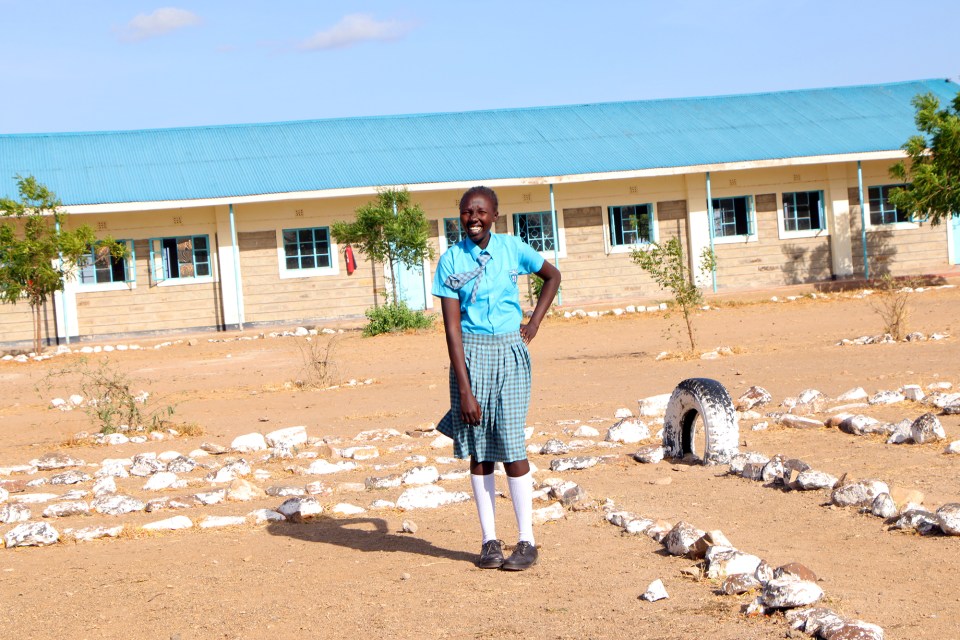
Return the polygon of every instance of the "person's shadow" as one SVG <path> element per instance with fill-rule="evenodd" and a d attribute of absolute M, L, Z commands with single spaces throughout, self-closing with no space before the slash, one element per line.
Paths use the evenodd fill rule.
<path fill-rule="evenodd" d="M 476 554 L 437 547 L 428 541 L 410 534 L 396 534 L 391 532 L 386 521 L 379 518 L 362 517 L 356 518 L 336 518 L 324 516 L 319 516 L 304 523 L 295 523 L 284 521 L 270 523 L 266 529 L 271 535 L 291 537 L 300 540 L 337 545 L 365 552 L 400 552 L 467 562 L 475 565 L 477 558 Z"/>

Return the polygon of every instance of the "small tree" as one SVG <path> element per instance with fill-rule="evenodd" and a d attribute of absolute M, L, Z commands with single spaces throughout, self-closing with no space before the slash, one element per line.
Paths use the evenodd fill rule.
<path fill-rule="evenodd" d="M 72 230 L 64 229 L 67 216 L 55 194 L 31 176 L 25 177 L 16 175 L 19 199 L 0 198 L 0 213 L 4 218 L 0 225 L 0 299 L 4 303 L 16 304 L 25 298 L 31 307 L 33 323 L 34 351 L 41 349 L 42 309 L 50 295 L 64 288 L 64 281 L 93 249 L 119 258 L 125 256 L 126 248 L 110 239 L 97 240 L 91 227 L 84 225 Z"/>
<path fill-rule="evenodd" d="M 897 208 L 929 219 L 935 226 L 944 218 L 960 211 L 960 93 L 954 98 L 951 109 L 940 109 L 939 100 L 931 93 L 915 96 L 911 102 L 916 109 L 915 120 L 918 130 L 924 135 L 911 136 L 902 147 L 909 157 L 909 166 L 903 160 L 890 169 L 891 176 L 909 184 L 906 188 L 893 190 L 890 200 Z"/>
<path fill-rule="evenodd" d="M 399 262 L 411 268 L 419 268 L 425 259 L 433 257 L 434 253 L 428 243 L 429 229 L 425 214 L 419 204 L 412 204 L 408 190 L 385 189 L 379 192 L 376 200 L 356 209 L 356 219 L 352 222 L 340 221 L 333 224 L 331 231 L 334 238 L 339 244 L 351 244 L 371 261 L 374 272 L 374 283 L 376 283 L 376 262 L 387 262 L 390 268 L 392 289 L 391 302 L 398 302 L 395 263 Z"/>
<path fill-rule="evenodd" d="M 680 238 L 674 237 L 662 244 L 653 243 L 643 248 L 633 250 L 631 256 L 634 262 L 650 275 L 660 288 L 670 291 L 683 316 L 691 351 L 696 351 L 696 343 L 692 317 L 693 310 L 703 303 L 703 295 L 699 287 L 692 281 L 690 271 L 687 267 L 682 245 Z M 711 272 L 716 266 L 715 256 L 709 248 L 705 248 L 701 255 L 699 270 L 705 274 Z"/>

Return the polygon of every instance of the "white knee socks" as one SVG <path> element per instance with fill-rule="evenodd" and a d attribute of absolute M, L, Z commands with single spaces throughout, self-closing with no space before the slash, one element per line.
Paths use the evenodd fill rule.
<path fill-rule="evenodd" d="M 519 532 L 519 540 L 535 544 L 532 525 L 532 474 L 528 473 L 518 477 L 508 477 L 508 483 Z"/>
<path fill-rule="evenodd" d="M 487 475 L 478 475 L 470 474 L 471 482 L 482 530 L 483 542 L 497 539 L 495 523 L 495 501 L 496 497 L 494 476 L 492 473 Z"/>

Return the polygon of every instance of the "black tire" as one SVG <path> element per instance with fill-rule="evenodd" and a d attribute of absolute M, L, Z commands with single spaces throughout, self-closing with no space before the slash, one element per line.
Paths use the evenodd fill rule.
<path fill-rule="evenodd" d="M 689 453 L 697 456 L 706 465 L 726 464 L 738 452 L 739 440 L 739 429 L 737 415 L 729 394 L 720 381 L 704 378 L 685 379 L 677 385 L 668 403 L 664 419 L 663 442 L 665 457 L 682 458 Z M 695 451 L 695 420 L 699 414 L 704 426 L 705 443 L 703 452 Z"/>

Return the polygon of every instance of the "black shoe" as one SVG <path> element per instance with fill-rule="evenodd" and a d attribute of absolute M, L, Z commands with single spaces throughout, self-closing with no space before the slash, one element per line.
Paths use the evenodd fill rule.
<path fill-rule="evenodd" d="M 494 569 L 501 568 L 504 563 L 504 557 L 502 549 L 502 541 L 494 539 L 483 543 L 478 564 L 478 568 L 489 569 Z"/>
<path fill-rule="evenodd" d="M 501 568 L 505 570 L 516 571 L 521 571 L 529 568 L 538 562 L 538 551 L 534 544 L 527 541 L 519 541 L 511 554 L 502 564 Z"/>

